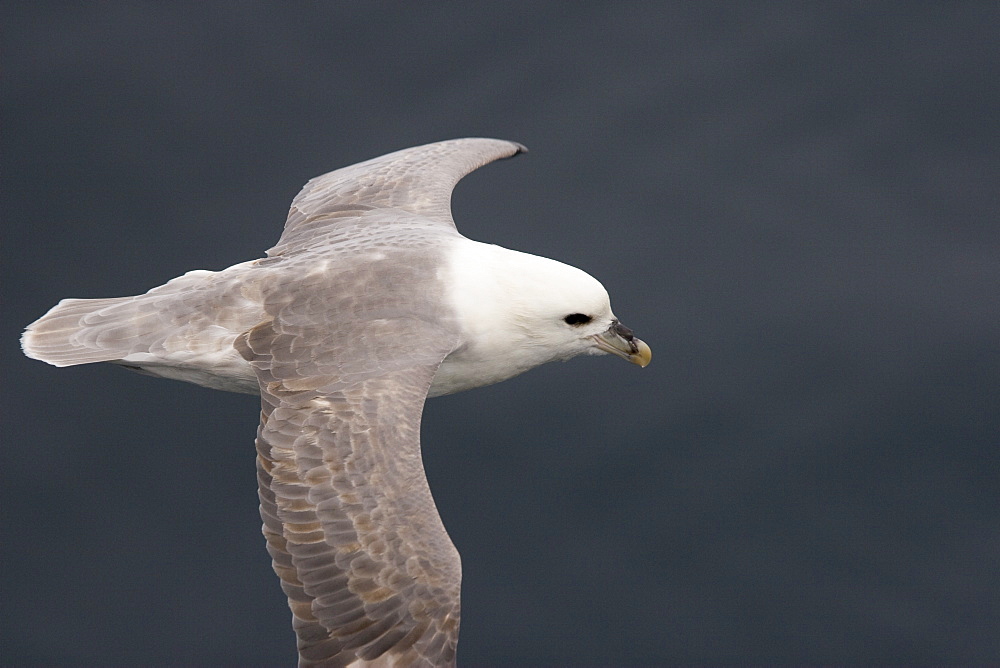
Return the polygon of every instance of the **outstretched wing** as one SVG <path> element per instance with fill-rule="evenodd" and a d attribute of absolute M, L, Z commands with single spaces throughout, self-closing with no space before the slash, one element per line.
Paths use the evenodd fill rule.
<path fill-rule="evenodd" d="M 496 160 L 511 157 L 527 150 L 523 145 L 509 141 L 481 138 L 462 138 L 405 149 L 337 170 L 310 180 L 293 200 L 281 239 L 267 254 L 273 256 L 322 242 L 324 230 L 347 218 L 355 219 L 369 210 L 399 209 L 419 216 L 431 223 L 436 223 L 454 229 L 450 208 L 451 194 L 458 181 L 474 170 Z"/>
<path fill-rule="evenodd" d="M 237 340 L 236 347 L 257 373 L 262 395 L 262 417 L 257 439 L 259 492 L 267 546 L 292 610 L 302 666 L 390 665 L 407 666 L 446 666 L 454 663 L 459 624 L 460 562 L 437 513 L 421 463 L 419 429 L 424 400 L 439 363 L 458 344 L 426 279 L 428 258 L 398 251 L 391 259 L 355 263 L 354 269 L 289 271 L 284 287 L 279 280 L 264 301 L 268 318 Z M 378 297 L 367 297 L 375 285 L 386 288 Z"/>

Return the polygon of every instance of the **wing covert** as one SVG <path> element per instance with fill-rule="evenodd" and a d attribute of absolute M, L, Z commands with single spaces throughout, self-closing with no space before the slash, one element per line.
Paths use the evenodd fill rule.
<path fill-rule="evenodd" d="M 456 339 L 441 322 L 416 316 L 404 303 L 379 302 L 378 317 L 357 319 L 366 309 L 355 300 L 359 290 L 332 291 L 319 274 L 315 283 L 273 291 L 264 303 L 268 318 L 237 339 L 236 348 L 255 370 L 262 393 L 262 415 L 256 443 L 261 516 L 269 553 L 288 599 L 298 640 L 300 666 L 392 665 L 421 666 L 453 666 L 459 626 L 460 559 L 439 518 L 422 466 L 419 439 L 420 420 L 426 395 L 440 362 L 456 346 Z M 355 318 L 337 318 L 350 306 Z M 341 289 L 347 277 L 336 277 Z"/>
<path fill-rule="evenodd" d="M 310 180 L 293 200 L 281 239 L 267 254 L 273 256 L 307 245 L 317 232 L 345 218 L 354 218 L 372 210 L 387 209 L 400 209 L 454 230 L 450 206 L 451 195 L 456 183 L 469 173 L 495 160 L 512 157 L 527 150 L 523 145 L 510 141 L 482 138 L 463 138 L 424 145 L 402 150 L 333 171 Z"/>

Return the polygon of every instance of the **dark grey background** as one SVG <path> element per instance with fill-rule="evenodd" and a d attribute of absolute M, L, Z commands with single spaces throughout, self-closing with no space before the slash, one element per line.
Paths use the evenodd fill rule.
<path fill-rule="evenodd" d="M 289 615 L 259 533 L 252 443 L 258 401 L 133 374 L 106 365 L 58 370 L 19 356 L 19 331 L 61 298 L 137 294 L 191 268 L 217 269 L 258 256 L 277 239 L 289 202 L 308 177 L 399 148 L 452 137 L 482 135 L 521 140 L 532 153 L 476 172 L 455 193 L 454 214 L 465 235 L 579 265 L 606 283 L 619 316 L 653 346 L 655 362 L 644 371 L 608 357 L 551 365 L 504 384 L 428 403 L 424 431 L 425 457 L 436 499 L 465 565 L 460 661 L 467 665 L 598 665 L 738 662 L 961 663 L 1000 661 L 1000 237 L 998 231 L 998 9 L 996 3 L 349 3 L 114 3 L 95 5 L 8 3 L 3 11 L 3 409 L 2 664 L 289 665 L 295 661 Z"/>

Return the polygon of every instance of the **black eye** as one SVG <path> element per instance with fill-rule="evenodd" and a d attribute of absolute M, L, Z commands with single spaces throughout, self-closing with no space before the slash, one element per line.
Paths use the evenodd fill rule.
<path fill-rule="evenodd" d="M 591 316 L 579 313 L 575 313 L 569 315 L 564 318 L 564 322 L 570 325 L 576 326 L 583 325 L 588 323 L 592 320 Z"/>

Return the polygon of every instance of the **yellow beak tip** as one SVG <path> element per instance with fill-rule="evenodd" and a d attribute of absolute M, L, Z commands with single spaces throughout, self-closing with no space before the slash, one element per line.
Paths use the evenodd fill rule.
<path fill-rule="evenodd" d="M 635 339 L 634 341 L 638 349 L 636 352 L 629 356 L 629 360 L 643 368 L 647 366 L 651 361 L 652 352 L 649 346 L 641 340 Z"/>

